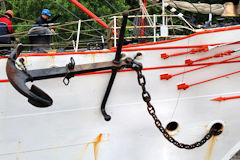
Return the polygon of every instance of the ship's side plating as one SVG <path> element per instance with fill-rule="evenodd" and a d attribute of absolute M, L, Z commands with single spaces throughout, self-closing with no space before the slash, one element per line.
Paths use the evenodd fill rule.
<path fill-rule="evenodd" d="M 106 110 L 113 118 L 107 123 L 101 115 L 100 107 L 110 76 L 110 72 L 99 72 L 91 74 L 72 77 L 69 85 L 65 86 L 62 82 L 62 78 L 38 81 L 34 82 L 51 96 L 54 101 L 52 106 L 48 108 L 36 108 L 29 104 L 26 99 L 15 90 L 7 80 L 5 71 L 6 59 L 0 59 L 0 95 L 1 99 L 0 104 L 0 159 L 4 160 L 19 159 L 56 159 L 60 160 L 73 159 L 96 159 L 100 160 L 121 159 L 129 160 L 136 159 L 164 159 L 168 160 L 187 159 L 212 159 L 216 160 L 223 159 L 229 159 L 239 148 L 238 112 L 239 108 L 239 99 L 233 99 L 220 102 L 211 100 L 220 97 L 240 96 L 239 84 L 239 73 L 233 74 L 211 81 L 191 86 L 185 90 L 178 90 L 177 85 L 185 83 L 189 85 L 240 71 L 238 58 L 226 60 L 239 56 L 238 48 L 240 48 L 239 39 L 239 28 L 221 29 L 191 36 L 173 41 L 127 47 L 123 47 L 123 53 L 128 57 L 134 58 L 137 53 L 143 54 L 138 61 L 142 63 L 144 68 L 143 73 L 146 78 L 146 86 L 151 96 L 157 114 L 164 126 L 173 121 L 178 123 L 177 129 L 170 134 L 178 140 L 184 143 L 193 143 L 201 139 L 209 130 L 213 124 L 218 123 L 222 124 L 222 134 L 212 138 L 201 147 L 193 150 L 186 150 L 178 149 L 166 140 L 155 126 L 154 122 L 147 112 L 146 105 L 142 100 L 141 89 L 137 82 L 137 77 L 134 71 L 128 70 L 119 73 L 113 86 L 107 105 Z M 30 70 L 59 66 L 64 66 L 69 63 L 70 56 L 74 58 L 76 64 L 110 61 L 115 57 L 114 47 L 111 51 L 73 53 L 54 55 L 23 55 L 26 67 Z M 185 65 L 185 60 L 189 59 L 194 60 L 225 52 L 231 50 L 237 50 L 233 54 L 194 63 L 195 65 Z M 178 75 L 168 80 L 160 80 L 160 75 L 167 74 L 172 75 L 217 62 L 222 62 L 217 64 L 191 72 Z M 170 57 L 166 59 L 160 58 L 163 53 L 171 55 L 190 51 L 208 46 L 209 51 Z M 232 42 L 237 43 L 224 45 L 210 49 L 214 46 Z"/>

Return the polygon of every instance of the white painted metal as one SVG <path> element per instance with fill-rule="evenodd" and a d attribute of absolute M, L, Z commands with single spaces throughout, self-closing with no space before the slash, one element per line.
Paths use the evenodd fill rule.
<path fill-rule="evenodd" d="M 78 50 L 79 42 L 80 35 L 81 25 L 81 20 L 79 20 L 78 25 L 77 37 L 76 44 L 75 52 L 79 51 Z"/>
<path fill-rule="evenodd" d="M 162 15 L 165 15 L 165 2 L 166 1 L 162 0 Z"/>
<path fill-rule="evenodd" d="M 75 41 L 73 40 L 72 39 L 73 47 L 74 52 L 76 49 Z"/>
<path fill-rule="evenodd" d="M 117 34 L 116 27 L 117 23 L 116 20 L 116 16 L 113 17 L 114 21 L 114 47 L 118 46 L 117 45 Z"/>
<path fill-rule="evenodd" d="M 101 36 L 102 42 L 104 45 L 104 38 L 105 37 Z"/>
<path fill-rule="evenodd" d="M 154 32 L 153 31 L 154 35 L 154 42 L 156 42 L 156 36 L 157 32 L 156 34 L 157 28 L 157 18 L 155 13 L 153 16 L 154 30 L 153 28 Z"/>
<path fill-rule="evenodd" d="M 62 78 L 33 82 L 48 93 L 54 100 L 53 106 L 42 109 L 31 106 L 24 97 L 17 92 L 9 83 L 0 83 L 0 160 L 33 160 L 53 159 L 62 160 L 114 160 L 147 160 L 201 160 L 205 159 L 218 160 L 229 160 L 234 153 L 240 149 L 239 118 L 239 99 L 222 102 L 215 102 L 209 100 L 221 96 L 232 96 L 240 94 L 239 84 L 240 78 L 239 74 L 234 75 L 192 87 L 187 90 L 177 90 L 176 84 L 185 82 L 189 84 L 201 81 L 228 73 L 240 70 L 239 63 L 228 63 L 226 64 L 216 65 L 200 70 L 175 77 L 167 81 L 160 81 L 160 75 L 164 73 L 174 74 L 197 67 L 180 67 L 151 70 L 144 70 L 142 74 L 146 75 L 147 89 L 152 94 L 152 103 L 155 107 L 157 114 L 165 127 L 171 121 L 178 121 L 179 127 L 174 137 L 183 143 L 192 143 L 201 139 L 208 131 L 212 124 L 218 122 L 223 123 L 224 129 L 222 134 L 199 148 L 192 150 L 186 150 L 178 149 L 167 141 L 155 126 L 152 119 L 147 112 L 146 105 L 142 100 L 140 87 L 138 86 L 135 72 L 122 72 L 118 74 L 107 104 L 107 111 L 112 117 L 111 122 L 106 122 L 101 115 L 100 106 L 111 74 L 101 74 L 80 76 L 72 78 L 70 85 L 66 87 L 62 82 Z M 186 59 L 195 59 L 216 54 L 231 49 L 240 48 L 240 44 L 234 44 L 214 48 L 205 53 L 189 54 L 164 60 L 160 58 L 161 53 L 173 54 L 190 50 L 185 48 L 179 49 L 124 51 L 125 56 L 133 58 L 139 51 L 143 54 L 141 62 L 145 68 L 183 64 Z M 79 54 L 57 56 L 25 57 L 28 69 L 47 68 L 51 66 L 65 66 L 71 57 L 75 58 L 76 64 L 83 64 L 96 62 L 111 61 L 114 57 L 115 53 Z M 240 29 L 194 35 L 188 38 L 170 42 L 131 48 L 147 48 L 174 46 L 182 46 L 223 43 L 239 41 Z M 5 67 L 7 59 L 0 59 L 0 80 L 6 79 Z M 240 54 L 238 52 L 231 55 L 217 59 L 211 59 L 205 62 L 219 61 L 233 57 Z"/>
<path fill-rule="evenodd" d="M 168 37 L 169 35 L 168 27 L 166 25 L 162 25 L 160 28 L 160 32 L 162 37 Z"/>

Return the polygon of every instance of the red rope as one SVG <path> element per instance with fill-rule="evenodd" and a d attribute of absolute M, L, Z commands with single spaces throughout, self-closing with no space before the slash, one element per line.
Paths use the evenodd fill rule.
<path fill-rule="evenodd" d="M 213 101 L 218 101 L 219 102 L 229 100 L 236 99 L 240 99 L 240 96 L 233 96 L 231 97 L 220 97 L 212 99 L 210 100 Z"/>
<path fill-rule="evenodd" d="M 240 56 L 236 56 L 236 57 L 231 58 L 221 61 L 211 64 L 208 64 L 208 65 L 193 69 L 186 71 L 171 75 L 169 74 L 164 74 L 160 75 L 161 80 L 168 80 L 173 77 L 176 76 L 187 73 L 202 69 L 208 67 L 218 64 L 219 64 L 230 61 L 231 60 L 235 59 L 240 58 Z"/>
<path fill-rule="evenodd" d="M 211 81 L 225 77 L 235 74 L 240 73 L 240 71 L 235 71 L 237 72 L 234 72 L 224 75 L 210 79 L 196 83 L 188 85 L 184 83 L 181 84 L 177 86 L 179 91 L 180 90 L 182 89 L 185 90 L 192 86 L 193 86 L 205 83 Z"/>
<path fill-rule="evenodd" d="M 203 52 L 207 52 L 208 50 L 208 46 L 202 46 L 201 48 L 193 49 L 189 51 L 185 52 L 177 53 L 169 55 L 165 53 L 161 54 L 161 58 L 166 59 L 170 57 L 178 56 L 188 54 L 194 54 L 200 52 L 198 53 Z"/>
<path fill-rule="evenodd" d="M 198 62 L 210 59 L 215 58 L 223 57 L 224 56 L 231 55 L 231 53 L 235 52 L 232 50 L 228 50 L 230 51 L 224 51 L 226 52 L 216 54 L 213 56 L 206 57 L 195 60 L 191 60 L 189 59 L 185 60 L 185 64 L 189 65 L 194 63 L 197 62 Z"/>

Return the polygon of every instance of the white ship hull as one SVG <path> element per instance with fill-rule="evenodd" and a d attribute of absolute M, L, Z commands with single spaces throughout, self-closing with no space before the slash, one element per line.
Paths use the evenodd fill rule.
<path fill-rule="evenodd" d="M 185 90 L 178 90 L 177 85 L 183 83 L 192 84 L 235 72 L 240 71 L 238 59 L 234 59 L 235 62 L 218 64 L 195 71 L 179 75 L 167 80 L 160 80 L 160 75 L 167 73 L 174 74 L 203 66 L 211 62 L 217 62 L 238 56 L 239 52 L 219 58 L 214 58 L 200 62 L 196 62 L 197 66 L 188 66 L 183 63 L 187 59 L 197 59 L 234 49 L 240 48 L 240 44 L 224 45 L 203 53 L 187 54 L 166 59 L 161 58 L 161 53 L 174 54 L 192 50 L 204 45 L 213 46 L 220 44 L 240 41 L 240 27 L 222 29 L 200 33 L 177 40 L 132 46 L 123 48 L 123 53 L 132 58 L 140 51 L 143 55 L 140 61 L 143 65 L 147 84 L 147 89 L 151 95 L 153 104 L 156 110 L 157 115 L 164 126 L 173 121 L 180 125 L 172 135 L 177 140 L 184 143 L 191 144 L 202 139 L 214 123 L 223 123 L 223 132 L 218 136 L 211 138 L 207 143 L 200 147 L 192 150 L 179 149 L 168 141 L 164 137 L 156 127 L 153 120 L 147 110 L 146 103 L 142 100 L 141 89 L 137 82 L 137 77 L 134 71 L 119 72 L 108 100 L 106 109 L 112 118 L 110 122 L 105 121 L 100 110 L 101 103 L 110 77 L 110 73 L 103 72 L 86 75 L 77 76 L 71 79 L 69 86 L 65 86 L 60 78 L 33 82 L 49 94 L 55 102 L 48 108 L 37 108 L 28 103 L 26 98 L 16 91 L 7 80 L 5 69 L 7 59 L 0 59 L 0 98 L 0 160 L 7 160 L 104 160 L 160 160 L 209 160 L 228 160 L 240 149 L 239 120 L 239 98 L 220 102 L 210 100 L 219 97 L 239 96 L 240 92 L 239 86 L 240 78 L 239 73 L 197 85 L 192 86 Z M 55 66 L 65 66 L 71 57 L 75 58 L 76 64 L 110 61 L 114 59 L 115 53 L 111 51 L 54 54 L 47 56 L 43 54 L 23 56 L 29 70 L 34 69 L 47 68 Z"/>

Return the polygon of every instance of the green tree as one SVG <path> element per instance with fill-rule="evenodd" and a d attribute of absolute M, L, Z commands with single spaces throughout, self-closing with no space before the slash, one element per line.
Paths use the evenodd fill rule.
<path fill-rule="evenodd" d="M 33 26 L 24 26 L 27 25 L 34 25 L 37 17 L 41 15 L 41 11 L 46 8 L 50 10 L 50 11 L 53 16 L 58 14 L 63 15 L 57 20 L 56 24 L 57 23 L 63 24 L 67 22 L 78 21 L 79 19 L 84 20 L 91 19 L 87 14 L 82 11 L 76 6 L 67 0 L 10 0 L 6 2 L 7 9 L 13 10 L 16 18 L 13 19 L 14 26 L 15 32 L 20 32 L 27 31 Z M 105 0 L 104 1 L 92 0 L 91 1 L 85 0 L 79 0 L 79 2 L 99 17 L 116 13 L 116 10 L 121 11 L 126 10 L 131 7 L 125 3 L 125 0 L 107 0 L 107 4 Z M 85 33 L 89 34 L 95 34 L 99 36 L 101 34 L 106 35 L 106 29 L 94 21 L 88 21 L 90 22 L 83 23 L 81 29 L 84 30 L 88 30 L 101 29 L 96 34 L 91 31 Z M 55 30 L 65 38 L 72 34 L 66 34 L 66 31 L 58 29 Z M 77 29 L 77 24 L 69 26 L 65 26 L 64 28 L 76 31 Z M 107 23 L 111 22 L 110 21 L 109 17 L 102 19 Z M 28 38 L 20 37 L 22 42 L 26 42 Z M 18 18 L 27 19 L 25 20 L 19 20 Z"/>
<path fill-rule="evenodd" d="M 11 9 L 14 11 L 16 18 L 13 21 L 15 32 L 19 32 L 28 31 L 35 23 L 36 18 L 41 15 L 42 9 L 48 8 L 53 16 L 59 14 L 63 15 L 57 20 L 57 23 L 64 24 L 67 22 L 78 21 L 79 19 L 84 20 L 92 19 L 86 14 L 68 0 L 7 0 L 6 3 L 7 9 Z M 132 9 L 139 8 L 139 0 L 78 0 L 79 2 L 99 17 L 109 15 L 126 10 Z M 94 35 L 99 37 L 102 35 L 106 35 L 107 30 L 100 25 L 94 21 L 83 22 L 81 29 L 86 31 L 81 32 L 81 39 L 86 38 L 90 39 L 93 37 L 85 35 L 87 34 Z M 193 14 L 185 11 L 179 10 L 181 12 L 185 15 L 189 15 L 195 17 L 197 24 L 204 24 L 204 22 L 208 20 L 208 15 Z M 197 3 L 197 2 L 214 4 L 212 3 L 223 3 L 223 0 L 187 0 L 188 2 Z M 55 29 L 59 35 L 63 38 L 67 38 L 72 34 L 65 30 L 59 29 Z M 161 14 L 161 7 L 156 6 L 154 7 L 148 8 L 149 14 Z M 67 30 L 77 31 L 77 24 L 73 24 L 75 25 L 64 26 Z M 24 37 L 20 36 L 22 43 L 28 43 L 28 37 Z M 108 24 L 111 20 L 108 16 L 102 19 Z M 59 37 L 54 37 L 53 42 L 62 41 Z M 136 15 L 138 11 L 129 13 L 132 15 Z M 220 17 L 218 16 L 214 16 L 214 21 Z M 175 20 L 176 25 L 182 22 Z M 18 17 L 27 20 L 21 20 L 17 18 Z M 76 39 L 76 34 L 74 34 L 73 38 Z M 99 30 L 94 32 L 91 30 Z M 0 13 L 4 14 L 2 10 Z M 148 2 L 148 5 L 152 4 Z M 30 25 L 32 26 L 25 26 Z"/>

